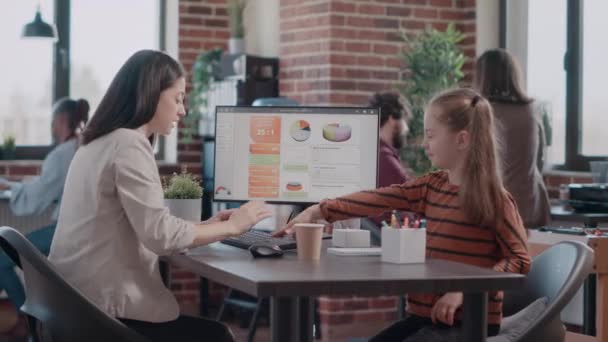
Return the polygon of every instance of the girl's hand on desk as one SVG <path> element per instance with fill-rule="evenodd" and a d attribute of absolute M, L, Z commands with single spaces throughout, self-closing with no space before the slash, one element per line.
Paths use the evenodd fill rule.
<path fill-rule="evenodd" d="M 202 223 L 207 224 L 221 222 L 228 220 L 232 214 L 237 210 L 235 209 L 230 209 L 226 210 L 223 210 L 219 212 L 215 215 Z"/>
<path fill-rule="evenodd" d="M 434 324 L 440 322 L 452 326 L 454 323 L 454 317 L 457 310 L 462 306 L 463 302 L 463 293 L 459 292 L 450 292 L 442 296 L 435 304 L 432 309 L 431 314 L 431 318 Z"/>
<path fill-rule="evenodd" d="M 272 212 L 267 208 L 264 202 L 258 201 L 253 201 L 245 204 L 231 213 L 227 221 L 232 226 L 234 235 L 240 235 L 246 232 L 255 224 L 265 218 L 272 216 Z"/>
<path fill-rule="evenodd" d="M 321 214 L 319 204 L 311 206 L 303 211 L 290 221 L 289 220 L 288 224 L 281 229 L 273 233 L 273 236 L 280 237 L 293 234 L 295 232 L 294 225 L 300 223 L 313 223 L 317 221 L 317 220 L 321 218 Z"/>

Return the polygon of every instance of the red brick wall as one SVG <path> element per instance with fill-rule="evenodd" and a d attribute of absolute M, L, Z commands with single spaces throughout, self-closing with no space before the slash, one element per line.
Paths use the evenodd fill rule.
<path fill-rule="evenodd" d="M 404 46 L 400 39 L 400 31 L 411 33 L 432 27 L 443 30 L 451 21 L 466 35 L 461 45 L 467 58 L 465 69 L 467 80 L 471 80 L 472 62 L 475 56 L 475 0 L 386 0 L 380 1 L 368 0 L 356 1 L 334 0 L 280 0 L 280 22 L 281 94 L 295 99 L 304 104 L 361 105 L 366 103 L 371 93 L 391 89 L 404 80 L 403 65 L 398 55 Z"/>
<path fill-rule="evenodd" d="M 41 169 L 42 161 L 35 162 L 27 161 L 0 161 L 0 176 L 11 180 L 19 181 L 24 177 L 35 176 L 40 173 Z"/>
<path fill-rule="evenodd" d="M 187 91 L 191 91 L 191 73 L 192 67 L 199 53 L 205 50 L 209 50 L 217 47 L 225 49 L 229 36 L 227 10 L 226 0 L 180 0 L 179 5 L 179 59 L 187 73 Z M 180 143 L 178 147 L 178 163 L 187 163 L 198 169 L 192 170 L 194 172 L 200 173 L 201 149 L 201 143 L 200 139 L 196 138 L 189 144 Z"/>
<path fill-rule="evenodd" d="M 180 0 L 179 5 L 179 58 L 188 74 L 187 78 L 188 82 L 188 91 L 190 88 L 190 72 L 197 55 L 204 50 L 209 50 L 217 47 L 226 49 L 229 36 L 227 10 L 226 0 Z"/>

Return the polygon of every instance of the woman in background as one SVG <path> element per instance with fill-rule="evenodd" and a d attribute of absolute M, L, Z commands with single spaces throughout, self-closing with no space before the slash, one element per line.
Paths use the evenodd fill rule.
<path fill-rule="evenodd" d="M 10 207 L 13 213 L 18 216 L 33 215 L 40 215 L 53 204 L 61 201 L 63 189 L 69 166 L 79 145 L 78 134 L 81 126 L 88 121 L 89 103 L 85 99 L 74 100 L 67 98 L 63 98 L 54 103 L 51 130 L 53 142 L 56 146 L 46 157 L 43 163 L 40 176 L 28 182 L 11 182 L 0 178 L 0 190 L 11 190 Z M 20 336 L 25 334 L 25 319 L 18 315 L 18 310 L 25 301 L 25 294 L 23 286 L 14 269 L 15 265 L 10 258 L 0 250 L 0 290 L 6 291 L 9 301 L 0 301 L 0 334 Z M 37 229 L 25 236 L 43 253 L 48 255 L 55 228 L 59 210 L 58 204 L 52 215 L 53 222 L 48 226 Z"/>
<path fill-rule="evenodd" d="M 534 228 L 547 225 L 550 221 L 550 204 L 542 174 L 546 141 L 542 117 L 542 113 L 534 100 L 525 93 L 520 68 L 514 57 L 507 51 L 500 49 L 488 50 L 478 58 L 476 69 L 475 85 L 479 92 L 491 102 L 495 114 L 497 139 L 501 144 L 501 160 L 504 186 L 511 193 L 515 200 L 526 228 Z"/>

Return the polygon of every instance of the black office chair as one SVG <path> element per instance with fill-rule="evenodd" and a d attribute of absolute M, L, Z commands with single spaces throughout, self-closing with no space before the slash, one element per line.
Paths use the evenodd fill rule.
<path fill-rule="evenodd" d="M 571 241 L 556 244 L 541 254 L 534 258 L 530 272 L 527 276 L 525 288 L 519 291 L 505 293 L 503 312 L 505 316 L 505 321 L 519 319 L 523 321 L 513 321 L 511 325 L 519 325 L 521 331 L 514 335 L 503 329 L 507 324 L 502 324 L 500 335 L 488 339 L 488 342 L 516 341 L 520 342 L 543 341 L 564 341 L 566 331 L 560 316 L 563 309 L 573 298 L 593 268 L 594 252 L 582 242 Z M 525 315 L 508 317 L 520 312 L 536 300 L 543 297 L 547 298 L 547 306 L 537 318 L 527 321 Z"/>
<path fill-rule="evenodd" d="M 49 341 L 58 342 L 105 342 L 109 341 L 118 342 L 150 342 L 149 340 L 127 327 L 117 320 L 105 314 L 60 276 L 44 255 L 20 233 L 11 227 L 0 227 L 0 246 L 4 251 L 24 272 L 26 293 L 26 300 L 21 309 L 27 316 L 30 341 L 35 342 Z"/>

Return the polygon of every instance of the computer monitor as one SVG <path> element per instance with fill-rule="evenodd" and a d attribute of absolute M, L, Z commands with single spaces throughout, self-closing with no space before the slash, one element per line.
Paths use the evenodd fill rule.
<path fill-rule="evenodd" d="M 237 201 L 262 200 L 272 203 L 308 204 L 362 190 L 376 188 L 378 173 L 379 109 L 371 108 L 305 107 L 251 107 L 217 106 L 216 111 L 216 134 L 214 176 L 214 201 Z"/>

